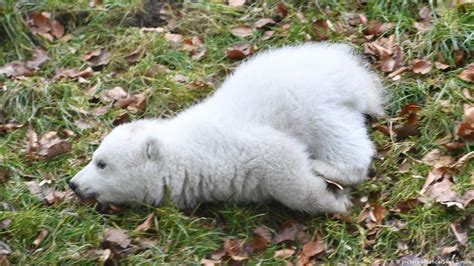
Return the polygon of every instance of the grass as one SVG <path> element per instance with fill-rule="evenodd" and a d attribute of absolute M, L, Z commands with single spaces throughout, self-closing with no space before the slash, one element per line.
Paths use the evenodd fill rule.
<path fill-rule="evenodd" d="M 207 54 L 199 60 L 192 59 L 189 53 L 170 44 L 161 34 L 140 32 L 140 28 L 127 26 L 127 18 L 139 9 L 140 2 L 131 0 L 105 1 L 104 9 L 91 8 L 86 1 L 7 1 L 0 5 L 0 66 L 13 60 L 29 58 L 33 47 L 43 46 L 52 59 L 33 76 L 15 80 L 0 76 L 1 98 L 0 122 L 12 121 L 30 125 L 40 134 L 53 130 L 62 133 L 70 129 L 75 135 L 69 138 L 73 143 L 72 152 L 47 160 L 32 161 L 26 157 L 27 127 L 0 134 L 0 165 L 10 171 L 10 181 L 0 185 L 0 220 L 12 219 L 12 224 L 5 230 L 0 230 L 0 240 L 8 243 L 13 252 L 7 258 L 14 264 L 94 264 L 96 260 L 81 255 L 88 250 L 98 248 L 105 228 L 118 227 L 132 232 L 150 212 L 156 213 L 151 233 L 131 235 L 154 239 L 158 243 L 148 250 L 122 258 L 124 264 L 195 264 L 222 246 L 224 237 L 251 238 L 253 228 L 264 225 L 276 232 L 287 219 L 295 219 L 311 233 L 320 232 L 331 251 L 318 259 L 324 262 L 359 262 L 372 263 L 377 260 L 395 260 L 409 253 L 430 260 L 441 258 L 440 247 L 455 245 L 456 239 L 449 224 L 472 218 L 472 206 L 465 210 L 434 204 L 419 205 L 409 213 L 401 214 L 392 211 L 399 202 L 418 196 L 430 168 L 418 161 L 429 151 L 439 147 L 434 141 L 452 133 L 457 121 L 461 121 L 464 104 L 471 104 L 461 92 L 470 85 L 457 77 L 462 67 L 472 59 L 474 23 L 472 5 L 449 7 L 438 6 L 432 28 L 422 33 L 413 28 L 413 22 L 419 18 L 418 12 L 423 5 L 430 5 L 431 1 L 404 1 L 403 5 L 397 1 L 369 0 L 364 6 L 351 1 L 345 5 L 339 1 L 287 2 L 289 13 L 279 24 L 290 23 L 291 27 L 286 31 L 274 27 L 275 33 L 269 40 L 262 41 L 260 33 L 244 38 L 232 36 L 228 29 L 241 24 L 254 22 L 260 18 L 278 16 L 277 1 L 254 1 L 247 7 L 233 8 L 215 1 L 196 3 L 184 1 L 175 31 L 186 37 L 202 36 L 207 48 Z M 369 178 L 355 190 L 355 199 L 366 196 L 384 206 L 389 212 L 374 245 L 365 248 L 367 229 L 357 218 L 363 207 L 358 204 L 351 210 L 352 222 L 329 219 L 326 215 L 310 216 L 293 212 L 277 205 L 236 205 L 228 203 L 204 205 L 193 212 L 182 212 L 169 204 L 162 208 L 148 208 L 129 210 L 119 215 L 101 214 L 91 207 L 75 202 L 64 202 L 49 207 L 29 192 L 24 182 L 52 177 L 57 188 L 64 191 L 67 182 L 87 161 L 103 136 L 113 128 L 112 121 L 123 111 L 113 106 L 105 115 L 93 116 L 90 111 L 107 103 L 93 101 L 84 91 L 95 85 L 98 93 L 119 85 L 129 92 L 148 92 L 148 107 L 143 113 L 130 113 L 131 119 L 172 115 L 200 100 L 214 90 L 235 65 L 225 54 L 225 49 L 236 42 L 247 41 L 254 43 L 260 51 L 270 47 L 303 42 L 309 36 L 315 38 L 311 23 L 312 19 L 326 18 L 335 21 L 346 12 L 363 13 L 370 19 L 394 23 L 394 27 L 383 35 L 395 34 L 398 43 L 405 53 L 405 63 L 421 57 L 447 63 L 452 67 L 444 72 L 434 69 L 427 75 L 405 73 L 399 81 L 384 79 L 392 98 L 386 111 L 395 117 L 406 103 L 417 103 L 423 107 L 419 114 L 420 134 L 395 143 L 379 132 L 372 132 L 378 148 L 387 148 L 386 157 L 374 159 L 375 177 Z M 49 42 L 31 34 L 24 23 L 29 13 L 36 10 L 50 12 L 57 15 L 73 38 L 67 42 L 55 41 Z M 87 65 L 81 58 L 85 53 L 100 47 L 108 49 L 113 55 L 111 62 L 84 84 L 72 80 L 50 81 L 58 68 L 86 69 Z M 273 258 L 274 251 L 282 245 L 271 245 L 266 251 L 251 258 L 252 264 L 285 263 L 282 259 Z M 472 186 L 473 163 L 469 163 L 458 176 L 456 188 L 462 193 Z M 188 76 L 190 80 L 210 84 L 207 88 L 191 89 L 185 84 L 178 83 L 172 78 L 178 73 Z M 473 231 L 472 226 L 467 228 L 470 237 L 467 246 L 460 249 L 457 259 L 472 259 Z M 135 65 L 129 65 L 124 57 L 138 47 L 147 52 Z M 146 75 L 153 64 L 163 64 L 171 70 L 169 74 Z M 39 232 L 46 228 L 50 233 L 35 251 L 31 246 Z M 92 129 L 81 130 L 74 123 L 80 117 L 97 124 Z M 411 158 L 409 172 L 401 173 L 398 169 L 403 158 Z M 351 42 L 346 35 L 333 31 L 329 40 Z M 456 51 L 466 51 L 462 66 L 455 66 Z M 402 230 L 391 224 L 396 220 L 406 225 Z M 301 21 L 296 15 L 297 11 L 303 13 L 308 21 Z M 400 242 L 407 243 L 408 251 L 399 250 Z M 461 155 L 473 148 L 467 145 Z"/>

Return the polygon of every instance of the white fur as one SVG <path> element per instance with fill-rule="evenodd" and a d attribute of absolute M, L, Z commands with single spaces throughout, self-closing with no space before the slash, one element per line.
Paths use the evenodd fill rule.
<path fill-rule="evenodd" d="M 168 120 L 142 120 L 116 127 L 106 138 L 94 154 L 92 161 L 70 181 L 77 185 L 76 192 L 85 197 L 95 196 L 100 202 L 123 203 L 138 202 L 159 206 L 168 190 L 173 201 L 181 208 L 192 207 L 199 202 L 219 201 L 256 202 L 273 199 L 291 208 L 312 213 L 324 211 L 333 212 L 344 212 L 350 203 L 347 195 L 328 190 L 325 178 L 347 185 L 355 185 L 364 178 L 374 152 L 374 147 L 368 136 L 364 123 L 364 114 L 379 115 L 383 113 L 384 91 L 379 80 L 351 50 L 348 46 L 340 44 L 307 44 L 266 51 L 243 63 L 222 85 L 211 97 Z M 98 169 L 97 164 L 100 159 L 108 165 L 105 169 Z"/>

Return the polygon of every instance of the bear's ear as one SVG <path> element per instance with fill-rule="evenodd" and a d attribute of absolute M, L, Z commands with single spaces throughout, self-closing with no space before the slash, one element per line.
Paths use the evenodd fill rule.
<path fill-rule="evenodd" d="M 144 148 L 145 154 L 147 159 L 152 160 L 156 160 L 159 158 L 160 152 L 160 146 L 159 142 L 156 138 L 152 137 L 148 137 L 145 142 L 145 150 Z"/>

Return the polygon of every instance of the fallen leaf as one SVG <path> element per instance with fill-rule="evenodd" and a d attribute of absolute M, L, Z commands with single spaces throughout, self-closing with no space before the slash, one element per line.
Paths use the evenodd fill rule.
<path fill-rule="evenodd" d="M 240 60 L 245 58 L 250 55 L 252 55 L 255 51 L 253 45 L 248 43 L 238 43 L 240 44 L 235 44 L 228 48 L 227 51 L 227 56 L 229 59 L 236 60 Z"/>
<path fill-rule="evenodd" d="M 456 134 L 460 137 L 468 141 L 474 141 L 474 107 L 472 106 L 466 106 L 466 108 L 464 108 L 464 112 L 463 119 L 460 124 L 458 128 Z"/>
<path fill-rule="evenodd" d="M 26 66 L 30 69 L 34 70 L 38 69 L 49 60 L 49 57 L 45 51 L 41 49 L 35 49 L 33 52 L 32 58 L 26 62 Z"/>
<path fill-rule="evenodd" d="M 49 205 L 51 205 L 59 203 L 63 201 L 65 197 L 65 193 L 64 192 L 56 191 L 52 191 L 44 197 L 45 202 Z"/>
<path fill-rule="evenodd" d="M 119 126 L 117 125 L 123 124 L 129 121 L 130 119 L 130 117 L 128 113 L 124 112 L 125 113 L 122 113 L 115 118 L 112 122 L 112 124 L 115 126 Z"/>
<path fill-rule="evenodd" d="M 51 131 L 46 133 L 40 138 L 39 143 L 39 148 L 38 155 L 42 156 L 49 159 L 54 157 L 71 151 L 72 145 L 69 141 L 61 139 L 59 137 L 55 131 Z"/>
<path fill-rule="evenodd" d="M 59 69 L 56 73 L 55 78 L 54 76 L 53 80 L 70 79 L 68 78 L 73 79 L 88 78 L 93 76 L 95 72 L 94 71 L 91 67 L 89 67 L 84 70 L 80 71 L 76 69 Z"/>
<path fill-rule="evenodd" d="M 422 162 L 427 165 L 432 166 L 435 168 L 446 167 L 450 167 L 454 162 L 454 158 L 448 155 L 442 155 L 441 150 L 437 149 L 433 149 L 433 150 L 429 152 L 422 158 Z"/>
<path fill-rule="evenodd" d="M 2 231 L 6 229 L 8 229 L 8 228 L 11 224 L 13 220 L 8 218 L 9 219 L 2 220 L 0 223 L 0 231 Z"/>
<path fill-rule="evenodd" d="M 180 73 L 176 73 L 178 74 L 175 74 L 174 79 L 173 77 L 174 81 L 175 81 L 179 83 L 185 83 L 189 81 L 189 77 L 181 74 Z"/>
<path fill-rule="evenodd" d="M 459 77 L 463 80 L 467 82 L 473 82 L 474 80 L 474 64 L 469 64 L 459 75 Z"/>
<path fill-rule="evenodd" d="M 439 62 L 435 62 L 435 68 L 439 70 L 445 70 L 449 68 L 450 66 L 446 64 Z"/>
<path fill-rule="evenodd" d="M 451 253 L 459 251 L 459 247 L 456 243 L 454 246 L 444 247 L 441 249 L 441 254 L 444 256 L 449 256 Z"/>
<path fill-rule="evenodd" d="M 450 225 L 450 226 L 459 244 L 463 246 L 466 246 L 468 242 L 468 237 L 467 232 L 466 230 L 462 228 L 461 224 L 457 223 L 454 223 Z"/>
<path fill-rule="evenodd" d="M 30 76 L 33 72 L 33 71 L 27 67 L 25 62 L 21 61 L 14 61 L 5 65 L 0 68 L 0 75 L 5 75 L 9 77 Z"/>
<path fill-rule="evenodd" d="M 272 19 L 270 18 L 263 18 L 261 19 L 260 19 L 253 24 L 253 27 L 256 28 L 261 28 L 266 26 L 267 25 L 272 25 L 277 23 Z"/>
<path fill-rule="evenodd" d="M 45 11 L 41 12 L 36 11 L 31 13 L 30 29 L 32 33 L 43 37 L 51 41 L 62 38 L 64 36 L 65 30 L 64 26 L 58 21 L 52 18 L 51 13 Z"/>
<path fill-rule="evenodd" d="M 228 5 L 234 7 L 239 7 L 244 5 L 246 1 L 244 0 L 228 0 Z"/>
<path fill-rule="evenodd" d="M 108 51 L 105 49 L 100 48 L 90 52 L 83 56 L 83 60 L 88 62 L 92 67 L 98 67 L 100 66 L 107 65 L 110 61 L 112 57 L 112 53 Z"/>
<path fill-rule="evenodd" d="M 299 224 L 292 220 L 288 220 L 283 226 L 283 229 L 276 235 L 275 236 L 273 240 L 276 244 L 283 242 L 298 242 L 305 243 L 309 241 L 310 240 L 310 236 L 304 231 L 304 227 L 300 224 Z"/>
<path fill-rule="evenodd" d="M 213 260 L 202 258 L 204 259 L 201 259 L 200 263 L 205 266 L 210 266 L 221 265 L 222 263 L 222 261 L 218 260 Z"/>
<path fill-rule="evenodd" d="M 419 200 L 415 198 L 411 198 L 400 202 L 396 205 L 398 209 L 399 209 L 401 213 L 406 213 L 415 208 L 420 202 Z"/>
<path fill-rule="evenodd" d="M 373 204 L 373 207 L 370 213 L 369 214 L 372 220 L 378 224 L 381 224 L 385 217 L 387 213 L 387 210 L 381 205 L 377 204 Z"/>
<path fill-rule="evenodd" d="M 110 99 L 113 100 L 117 101 L 121 99 L 126 98 L 128 97 L 128 93 L 121 87 L 119 86 L 117 86 L 109 90 L 105 91 L 105 96 Z"/>
<path fill-rule="evenodd" d="M 256 252 L 261 252 L 265 250 L 268 247 L 272 240 L 272 235 L 268 228 L 264 227 L 258 227 L 253 230 L 253 232 L 255 236 L 252 240 L 250 246 L 251 246 L 253 251 Z"/>
<path fill-rule="evenodd" d="M 150 229 L 153 223 L 154 215 L 154 213 L 149 213 L 144 222 L 138 226 L 135 230 L 135 232 L 141 233 L 145 232 Z"/>
<path fill-rule="evenodd" d="M 320 239 L 321 240 L 313 241 L 309 242 L 304 245 L 302 249 L 302 254 L 308 258 L 316 255 L 321 253 L 325 251 L 325 245 L 324 241 Z"/>
<path fill-rule="evenodd" d="M 165 39 L 170 42 L 175 43 L 181 43 L 182 39 L 183 41 L 183 36 L 179 34 L 168 33 L 167 32 L 164 36 Z"/>
<path fill-rule="evenodd" d="M 74 124 L 81 130 L 85 130 L 93 127 L 89 122 L 82 118 L 79 119 L 74 122 Z"/>
<path fill-rule="evenodd" d="M 284 3 L 280 3 L 277 5 L 277 9 L 279 13 L 280 13 L 282 17 L 286 17 L 288 14 L 288 10 L 285 4 Z"/>
<path fill-rule="evenodd" d="M 11 249 L 9 245 L 6 243 L 2 241 L 0 241 L 0 256 L 4 256 L 9 255 L 11 253 Z M 3 264 L 4 261 L 5 260 L 0 257 L 0 265 L 4 266 L 8 266 L 11 264 Z"/>
<path fill-rule="evenodd" d="M 432 16 L 432 11 L 429 6 L 424 6 L 420 9 L 419 14 L 420 18 L 423 20 L 430 20 Z"/>
<path fill-rule="evenodd" d="M 392 25 L 388 23 L 383 23 L 375 20 L 371 20 L 369 21 L 368 21 L 366 29 L 362 32 L 366 35 L 376 36 L 381 34 L 387 31 L 391 28 Z"/>
<path fill-rule="evenodd" d="M 318 40 L 327 40 L 329 37 L 329 25 L 327 21 L 328 20 L 319 19 L 315 21 L 314 21 L 312 25 L 313 29 Z"/>
<path fill-rule="evenodd" d="M 24 126 L 16 123 L 8 123 L 6 124 L 0 124 L 0 133 L 2 132 L 6 132 L 15 130 L 23 127 Z"/>
<path fill-rule="evenodd" d="M 233 28 L 230 30 L 233 35 L 237 37 L 247 37 L 253 35 L 253 31 L 252 27 L 251 27 L 247 25 L 240 25 L 240 26 Z"/>
<path fill-rule="evenodd" d="M 273 36 L 274 32 L 275 31 L 266 31 L 263 33 L 262 40 L 267 40 L 271 38 Z"/>
<path fill-rule="evenodd" d="M 429 73 L 430 72 L 432 68 L 432 64 L 429 60 L 423 59 L 415 59 L 411 64 L 412 70 L 414 73 L 425 74 Z"/>
<path fill-rule="evenodd" d="M 282 259 L 286 259 L 290 257 L 295 254 L 296 250 L 287 248 L 285 249 L 276 250 L 273 257 L 276 258 Z"/>
<path fill-rule="evenodd" d="M 169 73 L 172 71 L 166 67 L 166 66 L 158 64 L 154 64 L 146 71 L 145 75 L 148 77 L 154 77 L 158 74 L 164 74 Z"/>
<path fill-rule="evenodd" d="M 134 63 L 138 61 L 139 61 L 143 54 L 143 49 L 140 47 L 139 47 L 135 49 L 135 50 L 128 54 L 124 57 L 126 61 L 130 64 Z"/>
<path fill-rule="evenodd" d="M 105 230 L 105 234 L 104 238 L 102 242 L 107 242 L 105 243 L 110 244 L 113 246 L 117 245 L 122 248 L 124 249 L 128 247 L 131 243 L 131 239 L 126 230 L 113 228 L 109 228 Z"/>
<path fill-rule="evenodd" d="M 34 249 L 36 249 L 40 246 L 43 241 L 48 235 L 49 234 L 49 230 L 48 229 L 44 229 L 40 231 L 40 232 L 36 238 L 33 242 Z"/>
<path fill-rule="evenodd" d="M 244 260 L 249 258 L 252 252 L 252 250 L 250 250 L 249 246 L 246 245 L 244 240 L 240 239 L 227 239 L 224 244 L 224 248 L 229 256 L 234 260 L 239 261 Z"/>

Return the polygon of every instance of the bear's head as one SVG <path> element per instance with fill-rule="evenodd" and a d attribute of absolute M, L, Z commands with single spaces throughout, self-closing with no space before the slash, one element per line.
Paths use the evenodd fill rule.
<path fill-rule="evenodd" d="M 164 197 L 164 188 L 163 179 L 159 176 L 160 168 L 160 147 L 158 138 L 152 134 L 153 130 L 148 127 L 146 123 L 142 122 L 134 122 L 117 127 L 108 135 L 107 135 L 93 155 L 93 157 L 89 164 L 85 167 L 70 180 L 69 185 L 76 195 L 82 199 L 94 199 L 103 205 L 114 204 L 127 204 L 142 203 L 155 205 L 159 205 Z"/>

